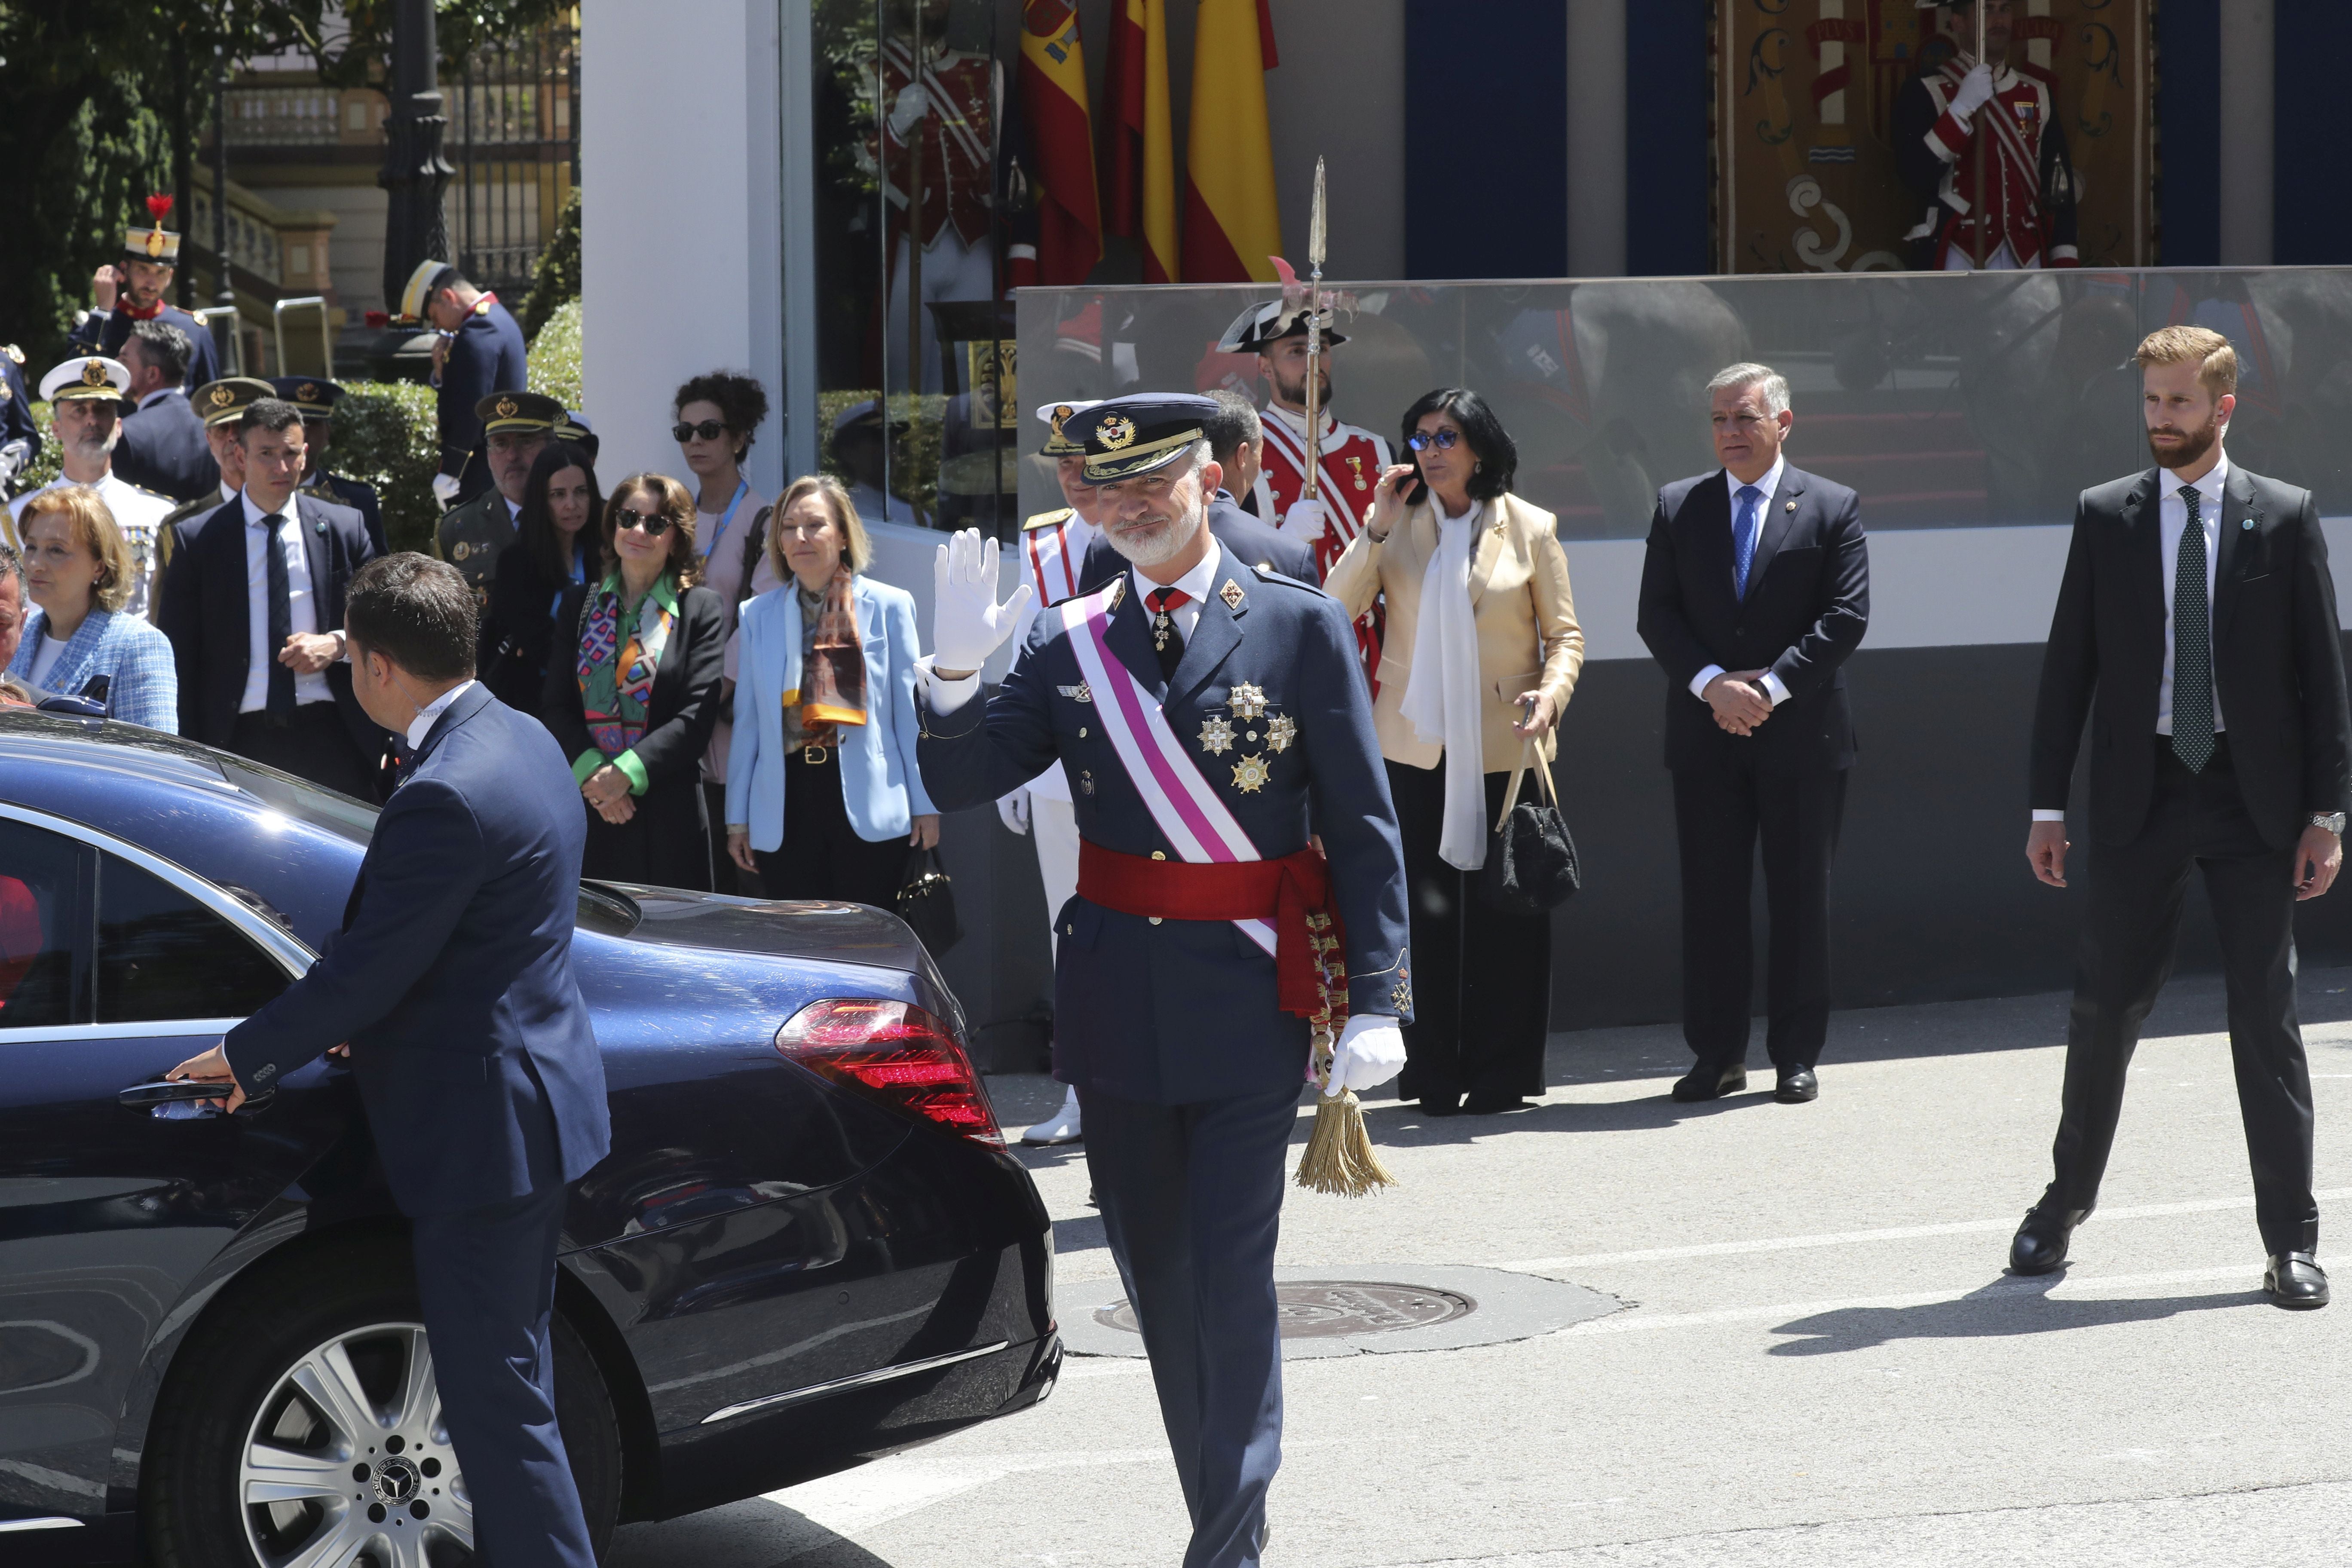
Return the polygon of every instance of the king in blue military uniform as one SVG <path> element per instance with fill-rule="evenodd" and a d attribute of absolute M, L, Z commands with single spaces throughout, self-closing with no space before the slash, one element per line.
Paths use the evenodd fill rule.
<path fill-rule="evenodd" d="M 1399 1024 L 1412 1010 L 1405 883 L 1401 845 L 1348 615 L 1318 589 L 1239 561 L 1208 531 L 1207 504 L 1222 478 L 1202 436 L 1208 398 L 1136 395 L 1098 404 L 1065 427 L 1086 443 L 1087 481 L 1102 488 L 1104 528 L 1131 570 L 1037 616 L 1008 679 L 982 702 L 978 669 L 1028 607 L 1026 587 L 996 605 L 996 547 L 969 530 L 940 549 L 933 656 L 923 663 L 922 780 L 943 810 L 983 805 L 1058 762 L 1070 783 L 1081 841 L 1078 890 L 1056 914 L 1055 1070 L 1081 1098 L 1091 1173 L 1112 1249 L 1144 1340 L 1193 1529 L 1185 1568 L 1249 1568 L 1259 1562 L 1281 1431 L 1280 1344 L 1272 1273 L 1288 1140 L 1296 1125 L 1316 1008 L 1349 1014 L 1329 1073 L 1330 1093 L 1386 1081 L 1403 1062 Z M 1315 940 L 1339 935 L 1345 980 L 1316 968 Z"/>

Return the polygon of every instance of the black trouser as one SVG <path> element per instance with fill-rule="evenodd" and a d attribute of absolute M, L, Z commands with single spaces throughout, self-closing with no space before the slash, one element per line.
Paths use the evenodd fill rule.
<path fill-rule="evenodd" d="M 1845 770 L 1781 776 L 1757 769 L 1752 749 L 1743 747 L 1720 766 L 1673 770 L 1680 865 L 1684 1025 L 1686 1042 L 1702 1063 L 1744 1061 L 1748 1041 L 1753 988 L 1751 887 L 1759 839 L 1769 918 L 1766 1044 L 1769 1061 L 1783 1070 L 1817 1066 L 1824 1042 L 1829 1005 L 1829 912 L 1831 872 L 1839 834 L 1847 777 Z"/>
<path fill-rule="evenodd" d="M 707 821 L 712 847 L 715 891 L 753 897 L 764 896 L 757 877 L 740 868 L 728 852 L 725 819 L 725 784 L 704 781 L 700 786 L 704 794 Z"/>
<path fill-rule="evenodd" d="M 2313 1192 L 2313 1099 L 2294 997 L 2294 849 L 2268 847 L 2247 814 L 2224 734 L 2203 773 L 2192 775 L 2159 736 L 2153 797 L 2146 825 L 2127 845 L 2092 844 L 2089 855 L 2090 906 L 2081 938 L 2053 1182 L 2042 1202 L 2055 1210 L 2093 1208 L 2114 1141 L 2128 1067 L 2142 1026 L 2170 970 L 2191 870 L 2202 875 L 2223 959 L 2231 1053 L 2255 1191 L 2258 1226 L 2269 1254 L 2315 1250 L 2318 1215 Z"/>
<path fill-rule="evenodd" d="M 287 772 L 312 783 L 372 803 L 377 796 L 371 781 L 372 759 L 363 761 L 336 702 L 299 703 L 287 724 L 275 723 L 263 710 L 237 715 L 227 749 L 252 761 Z"/>
<path fill-rule="evenodd" d="M 1523 915 L 1494 910 L 1476 895 L 1477 876 L 1447 864 L 1439 855 L 1444 816 L 1444 763 L 1425 770 L 1391 761 L 1386 768 L 1402 837 L 1408 886 L 1414 1021 L 1402 1026 L 1408 1058 L 1398 1089 L 1402 1098 L 1449 1100 L 1459 1095 L 1499 1099 L 1543 1095 L 1552 959 L 1550 914 Z M 1490 826 L 1496 819 L 1508 773 L 1485 774 L 1484 821 Z"/>
<path fill-rule="evenodd" d="M 837 751 L 824 751 L 824 762 L 808 762 L 805 749 L 794 748 L 787 756 L 783 839 L 776 852 L 755 852 L 766 896 L 772 899 L 831 900 L 866 904 L 892 911 L 908 867 L 910 849 L 908 839 L 896 835 L 877 844 L 859 837 L 846 813 Z"/>

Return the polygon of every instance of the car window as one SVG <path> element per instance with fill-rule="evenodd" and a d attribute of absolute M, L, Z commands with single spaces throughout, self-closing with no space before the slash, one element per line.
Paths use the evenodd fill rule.
<path fill-rule="evenodd" d="M 89 1022 L 90 954 L 87 868 L 90 852 L 83 846 L 56 833 L 0 818 L 0 1030 L 58 1026 Z"/>
<path fill-rule="evenodd" d="M 215 759 L 227 781 L 259 799 L 268 807 L 296 820 L 334 834 L 363 847 L 372 837 L 379 813 L 376 806 L 278 772 L 216 752 Z"/>
<path fill-rule="evenodd" d="M 226 921 L 184 891 L 110 853 L 100 857 L 98 904 L 98 1020 L 100 1024 L 245 1017 L 280 993 L 289 982 L 284 970 Z"/>

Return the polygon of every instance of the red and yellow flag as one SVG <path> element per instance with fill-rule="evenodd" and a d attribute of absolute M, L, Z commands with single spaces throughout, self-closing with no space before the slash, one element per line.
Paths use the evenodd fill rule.
<path fill-rule="evenodd" d="M 1029 0 L 1024 8 L 1019 73 L 1035 170 L 1038 223 L 1038 282 L 1054 287 L 1081 284 L 1103 253 L 1085 62 L 1074 0 Z"/>
<path fill-rule="evenodd" d="M 1106 232 L 1141 239 L 1144 282 L 1165 283 L 1180 280 L 1171 107 L 1164 0 L 1114 0 L 1111 37 L 1107 63 Z"/>
<path fill-rule="evenodd" d="M 1182 253 L 1182 277 L 1188 282 L 1276 281 L 1271 258 L 1282 248 L 1264 73 L 1277 65 L 1267 0 L 1200 0 L 1196 23 Z"/>

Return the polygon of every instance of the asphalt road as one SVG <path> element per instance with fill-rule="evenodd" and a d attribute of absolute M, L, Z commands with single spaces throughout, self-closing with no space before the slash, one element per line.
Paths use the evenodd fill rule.
<path fill-rule="evenodd" d="M 1689 1108 L 1664 1098 L 1685 1058 L 1675 1030 L 1649 1027 L 1554 1037 L 1547 1098 L 1527 1113 L 1432 1121 L 1393 1100 L 1373 1104 L 1374 1131 L 1403 1185 L 1360 1202 L 1291 1194 L 1280 1261 L 1342 1279 L 1413 1281 L 1416 1266 L 1497 1268 L 1571 1281 L 1612 1297 L 1615 1310 L 1562 1331 L 1483 1347 L 1287 1362 L 1286 1465 L 1273 1492 L 1268 1563 L 1286 1568 L 1453 1564 L 1517 1568 L 1895 1564 L 2231 1564 L 2352 1560 L 2352 1298 L 2319 1313 L 2286 1313 L 2266 1304 L 2218 982 L 2177 982 L 2141 1046 L 2105 1192 L 2064 1276 L 2028 1281 L 2003 1274 L 2008 1236 L 2045 1180 L 2063 1058 L 2063 996 L 1840 1015 L 1812 1106 L 1775 1105 L 1766 1068 L 1745 1097 Z M 621 1534 L 620 1568 L 969 1568 L 974 1564 L 1105 1568 L 1179 1563 L 1185 1522 L 1143 1363 L 1075 1357 L 1054 1397 L 1034 1411 L 803 1488 Z M 2312 972 L 2302 982 L 2317 1109 L 2323 1216 L 2352 1208 L 2352 972 Z M 1064 1286 L 1113 1273 L 1077 1150 L 1027 1155 L 1054 1216 Z M 993 1084 L 1013 1127 L 1046 1113 L 1057 1091 L 1041 1079 Z"/>

